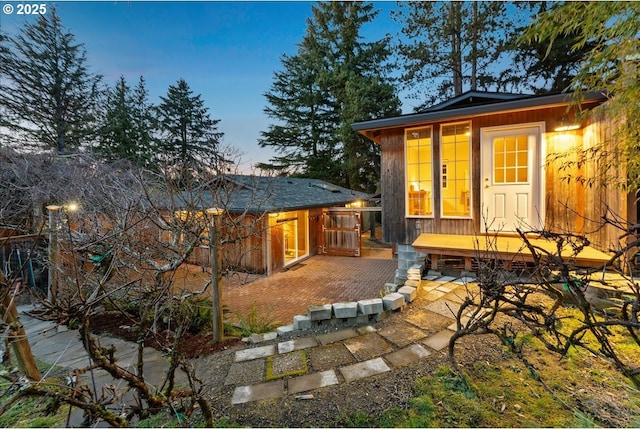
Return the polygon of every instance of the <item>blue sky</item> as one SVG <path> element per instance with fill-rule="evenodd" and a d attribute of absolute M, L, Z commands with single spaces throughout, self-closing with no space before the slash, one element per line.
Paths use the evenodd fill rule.
<path fill-rule="evenodd" d="M 226 2 L 207 1 L 197 2 L 167 1 L 83 1 L 73 2 L 60 1 L 56 2 L 31 2 L 56 7 L 65 27 L 75 35 L 76 41 L 84 44 L 91 70 L 104 76 L 106 82 L 111 86 L 122 74 L 133 87 L 141 74 L 145 78 L 152 103 L 158 103 L 160 94 L 165 96 L 168 86 L 184 77 L 195 94 L 201 94 L 213 118 L 221 120 L 219 127 L 225 134 L 224 143 L 241 149 L 244 170 L 254 163 L 268 160 L 272 153 L 269 149 L 261 149 L 257 143 L 260 131 L 266 130 L 270 121 L 262 112 L 266 102 L 263 95 L 271 85 L 274 71 L 281 69 L 280 58 L 283 53 L 294 54 L 298 43 L 302 40 L 313 2 L 292 1 L 288 2 L 246 1 Z M 396 34 L 400 28 L 389 16 L 389 11 L 396 7 L 394 2 L 374 2 L 376 8 L 381 10 L 376 20 L 363 28 L 363 35 L 369 40 L 377 40 L 387 33 Z M 16 14 L 18 2 L 2 1 L 3 6 L 10 3 L 14 8 L 12 14 L 0 13 L 0 32 L 13 33 L 26 22 L 34 22 L 37 17 Z"/>

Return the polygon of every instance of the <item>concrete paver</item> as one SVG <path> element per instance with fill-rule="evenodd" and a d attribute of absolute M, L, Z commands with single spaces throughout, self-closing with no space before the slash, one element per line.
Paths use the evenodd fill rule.
<path fill-rule="evenodd" d="M 440 332 L 424 340 L 423 343 L 424 344 L 435 350 L 440 351 L 444 349 L 448 346 L 450 338 L 453 336 L 453 331 L 447 329 Z"/>
<path fill-rule="evenodd" d="M 343 344 L 339 342 L 338 342 L 314 348 L 309 350 L 309 356 L 312 368 L 316 371 L 320 371 L 341 366 L 355 362 L 355 358 Z"/>
<path fill-rule="evenodd" d="M 410 346 L 402 349 L 384 356 L 384 357 L 392 366 L 397 367 L 404 366 L 416 362 L 421 359 L 425 358 L 431 354 L 431 352 L 427 350 L 419 344 L 413 344 Z"/>
<path fill-rule="evenodd" d="M 334 370 L 328 370 L 293 378 L 288 381 L 288 394 L 294 394 L 307 391 L 338 384 L 339 382 L 336 374 Z"/>
<path fill-rule="evenodd" d="M 367 360 L 381 355 L 393 351 L 391 347 L 381 336 L 376 333 L 368 333 L 366 334 L 357 336 L 344 341 L 345 347 L 359 360 Z"/>
<path fill-rule="evenodd" d="M 344 329 L 337 331 L 319 335 L 317 337 L 318 341 L 323 345 L 329 344 L 337 341 L 341 341 L 346 339 L 351 338 L 357 335 L 357 332 L 353 329 Z"/>
<path fill-rule="evenodd" d="M 376 358 L 340 368 L 340 371 L 346 382 L 348 382 L 380 374 L 391 370 L 382 358 Z"/>
<path fill-rule="evenodd" d="M 423 330 L 413 327 L 406 323 L 397 323 L 385 327 L 378 330 L 378 333 L 390 342 L 400 347 L 403 347 L 426 337 L 426 334 Z"/>
<path fill-rule="evenodd" d="M 233 363 L 230 367 L 224 382 L 225 385 L 237 385 L 258 383 L 265 380 L 266 372 L 266 359 L 255 359 L 257 360 L 246 361 Z"/>
<path fill-rule="evenodd" d="M 460 304 L 452 301 L 447 301 L 442 299 L 429 304 L 425 308 L 428 310 L 441 315 L 445 317 L 453 319 L 457 313 L 458 309 L 460 308 Z"/>
<path fill-rule="evenodd" d="M 284 396 L 284 380 L 278 380 L 255 385 L 245 386 L 240 386 L 235 388 L 231 401 L 231 403 L 235 405 L 255 401 L 275 398 Z"/>
<path fill-rule="evenodd" d="M 305 337 L 297 339 L 291 340 L 278 343 L 277 347 L 278 353 L 282 354 L 290 352 L 297 350 L 301 350 L 317 346 L 319 341 L 313 337 Z"/>
<path fill-rule="evenodd" d="M 263 346 L 247 349 L 237 351 L 235 355 L 235 362 L 239 362 L 256 359 L 273 355 L 276 351 L 274 345 L 267 345 Z"/>

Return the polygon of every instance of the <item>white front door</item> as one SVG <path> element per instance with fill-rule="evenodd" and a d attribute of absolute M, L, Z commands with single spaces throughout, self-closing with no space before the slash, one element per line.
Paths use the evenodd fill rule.
<path fill-rule="evenodd" d="M 543 225 L 542 218 L 543 214 L 541 198 L 542 178 L 542 164 L 540 159 L 541 139 L 543 132 L 543 124 L 536 123 L 505 127 L 494 127 L 482 129 L 481 134 L 482 156 L 482 187 L 481 191 L 482 201 L 482 231 L 515 232 L 518 227 L 525 230 L 536 229 Z"/>

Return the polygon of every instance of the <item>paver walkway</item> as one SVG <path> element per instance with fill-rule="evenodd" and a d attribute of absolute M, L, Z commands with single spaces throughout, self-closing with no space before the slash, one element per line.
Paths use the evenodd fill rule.
<path fill-rule="evenodd" d="M 328 386 L 373 376 L 424 359 L 428 359 L 430 355 L 445 349 L 455 327 L 453 313 L 464 295 L 464 280 L 432 275 L 430 280 L 422 281 L 420 295 L 430 298 L 421 301 L 424 309 L 406 316 L 395 318 L 393 322 L 378 329 L 375 324 L 324 333 L 317 333 L 292 339 L 279 338 L 266 344 L 249 345 L 235 352 L 234 358 L 224 380 L 225 385 L 236 386 L 231 401 L 232 405 L 278 397 L 289 394 L 297 395 Z M 37 320 L 25 314 L 29 306 L 18 308 L 35 356 L 42 361 L 71 369 L 84 366 L 89 362 L 78 339 L 77 331 L 58 330 L 50 323 Z M 147 347 L 145 351 L 145 374 L 149 383 L 160 383 L 168 367 L 168 363 L 161 352 Z M 135 365 L 134 351 L 135 345 L 121 340 L 101 337 L 102 344 L 116 344 L 120 363 L 125 367 Z M 98 386 L 112 382 L 107 374 L 98 372 L 94 377 Z"/>

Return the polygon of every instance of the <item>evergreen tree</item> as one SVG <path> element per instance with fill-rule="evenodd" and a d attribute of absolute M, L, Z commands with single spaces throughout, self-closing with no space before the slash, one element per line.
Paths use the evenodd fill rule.
<path fill-rule="evenodd" d="M 262 138 L 259 142 L 261 147 L 271 146 L 280 154 L 272 158 L 269 163 L 261 163 L 257 167 L 286 174 L 294 174 L 331 181 L 340 174 L 338 164 L 339 160 L 338 143 L 333 132 L 338 116 L 328 97 L 328 93 L 320 88 L 318 82 L 318 69 L 314 67 L 313 60 L 305 49 L 299 48 L 299 55 L 293 56 L 284 55 L 280 60 L 285 70 L 274 72 L 274 80 L 269 91 L 265 95 L 269 104 L 264 110 L 270 118 L 276 120 L 277 124 L 270 125 L 268 130 L 261 132 Z"/>
<path fill-rule="evenodd" d="M 398 42 L 398 51 L 404 62 L 404 72 L 401 79 L 407 89 L 412 90 L 412 97 L 418 100 L 425 100 L 414 110 L 421 111 L 438 101 L 445 100 L 469 90 L 497 90 L 503 84 L 499 81 L 500 71 L 496 66 L 507 56 L 506 41 L 510 39 L 515 27 L 514 22 L 518 18 L 515 12 L 515 5 L 510 6 L 508 2 L 482 1 L 437 2 L 426 1 L 401 3 L 401 9 L 393 13 L 394 18 L 403 24 L 402 33 L 408 41 Z M 508 6 L 514 8 L 511 14 L 507 11 Z"/>
<path fill-rule="evenodd" d="M 579 108 L 584 91 L 600 91 L 609 97 L 608 101 L 594 109 L 599 113 L 605 113 L 614 120 L 613 132 L 618 144 L 592 149 L 582 156 L 595 157 L 603 169 L 600 181 L 612 186 L 618 186 L 631 192 L 640 192 L 640 38 L 640 3 L 632 2 L 565 2 L 540 15 L 536 21 L 529 26 L 521 38 L 522 42 L 539 44 L 547 47 L 546 54 L 553 52 L 553 46 L 569 36 L 573 41 L 569 53 L 578 52 L 589 46 L 587 53 L 583 58 L 569 88 L 575 92 L 575 107 Z M 627 174 L 621 178 L 617 171 L 622 159 Z"/>
<path fill-rule="evenodd" d="M 180 169 L 183 173 L 188 170 L 194 173 L 203 168 L 216 170 L 220 168 L 219 163 L 223 161 L 219 151 L 219 145 L 224 133 L 218 131 L 217 126 L 220 120 L 211 119 L 208 109 L 200 95 L 194 95 L 187 82 L 183 79 L 179 79 L 175 85 L 170 85 L 166 97 L 161 97 L 161 102 L 156 109 L 156 115 L 158 132 L 157 143 L 159 160 L 168 167 Z"/>
<path fill-rule="evenodd" d="M 363 42 L 361 34 L 362 26 L 373 21 L 377 14 L 370 3 L 354 2 L 325 2 L 312 6 L 313 18 L 308 20 L 307 29 L 296 56 L 283 58 L 284 71 L 276 75 L 276 81 L 267 97 L 272 106 L 266 110 L 280 122 L 280 128 L 273 126 L 263 135 L 262 146 L 271 145 L 283 153 L 282 160 L 295 153 L 301 157 L 311 154 L 311 158 L 296 165 L 302 165 L 302 175 L 325 178 L 337 184 L 359 190 L 374 192 L 379 178 L 379 147 L 353 131 L 349 125 L 355 121 L 399 114 L 400 103 L 389 77 L 389 38 L 374 42 Z M 291 110 L 288 100 L 297 94 L 302 95 Z M 291 129 L 297 130 L 290 136 L 285 133 Z M 269 133 L 277 130 L 284 131 L 277 134 Z M 299 140 L 301 134 L 306 136 Z"/>
<path fill-rule="evenodd" d="M 95 131 L 95 110 L 100 97 L 101 76 L 93 74 L 87 68 L 86 53 L 82 44 L 75 43 L 74 35 L 65 29 L 55 9 L 51 8 L 46 15 L 41 15 L 35 24 L 28 23 L 18 35 L 2 37 L 0 55 L 0 104 L 3 113 L 0 119 L 0 128 L 11 131 L 11 136 L 4 137 L 14 145 L 31 146 L 52 148 L 61 155 L 72 151 L 89 142 Z"/>
<path fill-rule="evenodd" d="M 139 166 L 150 168 L 153 163 L 154 149 L 152 145 L 152 136 L 153 124 L 152 107 L 148 101 L 148 92 L 145 86 L 145 79 L 141 76 L 135 88 L 131 89 L 127 84 L 125 79 L 122 75 L 115 86 L 107 91 L 105 113 L 96 151 L 104 158 L 108 160 L 127 159 Z"/>
<path fill-rule="evenodd" d="M 532 40 L 525 42 L 519 36 L 525 31 L 526 27 L 518 28 L 510 45 L 513 52 L 513 66 L 505 71 L 502 79 L 528 91 L 532 91 L 536 94 L 551 93 L 557 93 L 565 91 L 571 86 L 572 79 L 576 76 L 582 61 L 591 49 L 595 48 L 595 42 L 591 39 L 578 48 L 576 44 L 579 34 L 577 29 L 567 33 L 562 38 L 558 39 L 549 47 L 548 43 Z M 536 15 L 541 15 L 561 4 L 542 1 L 533 3 L 526 3 Z M 530 20 L 527 25 L 532 24 Z"/>

